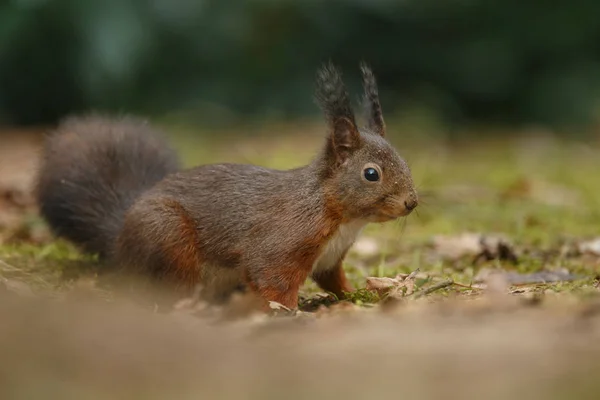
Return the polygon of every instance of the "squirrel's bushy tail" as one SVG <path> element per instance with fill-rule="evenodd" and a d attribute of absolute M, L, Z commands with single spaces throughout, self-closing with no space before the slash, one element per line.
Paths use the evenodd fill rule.
<path fill-rule="evenodd" d="M 110 119 L 96 115 L 70 118 L 61 123 L 57 130 L 48 136 L 43 151 L 43 157 L 37 180 L 37 198 L 41 214 L 55 235 L 68 239 L 89 253 L 97 253 L 102 257 L 109 255 L 114 241 L 122 226 L 124 214 L 138 196 L 169 174 L 179 170 L 179 161 L 177 156 L 164 140 L 161 134 L 142 121 L 131 117 Z"/>

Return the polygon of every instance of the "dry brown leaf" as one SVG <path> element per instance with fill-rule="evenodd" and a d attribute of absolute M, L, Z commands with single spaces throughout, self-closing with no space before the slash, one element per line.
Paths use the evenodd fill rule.
<path fill-rule="evenodd" d="M 287 307 L 280 303 L 273 301 L 269 301 L 269 307 L 274 310 L 280 310 L 291 311 L 291 309 Z"/>
<path fill-rule="evenodd" d="M 579 242 L 578 248 L 581 253 L 585 254 L 589 254 L 597 256 L 600 256 L 600 237 L 598 237 L 591 240 L 580 243 Z"/>
<path fill-rule="evenodd" d="M 294 316 L 298 314 L 299 310 L 295 309 L 291 309 L 280 303 L 273 301 L 269 301 L 269 307 L 271 310 L 271 314 L 274 316 Z"/>
<path fill-rule="evenodd" d="M 474 263 L 482 259 L 487 260 L 500 259 L 509 260 L 516 263 L 518 258 L 514 247 L 506 237 L 497 234 L 487 235 L 466 232 L 459 235 L 437 235 L 433 237 L 433 246 L 435 251 L 444 258 L 454 261 L 466 256 L 474 256 Z"/>
<path fill-rule="evenodd" d="M 456 260 L 467 255 L 475 255 L 481 251 L 481 235 L 472 233 L 464 233 L 456 236 L 442 235 L 437 235 L 433 237 L 433 245 L 434 249 L 438 254 L 447 259 Z"/>
<path fill-rule="evenodd" d="M 400 283 L 400 280 L 395 278 L 383 277 L 366 277 L 366 289 L 369 290 L 380 291 L 389 289 L 394 286 Z"/>
<path fill-rule="evenodd" d="M 415 286 L 415 284 L 414 279 L 406 279 L 402 281 L 401 280 L 400 284 L 392 288 L 389 295 L 393 297 L 402 297 L 410 295 L 414 292 Z"/>
<path fill-rule="evenodd" d="M 383 277 L 366 277 L 366 289 L 376 291 L 381 295 L 388 295 L 394 297 L 403 297 L 411 294 L 414 292 L 415 284 L 415 280 L 420 269 L 418 269 L 409 274 L 398 274 L 395 278 Z"/>

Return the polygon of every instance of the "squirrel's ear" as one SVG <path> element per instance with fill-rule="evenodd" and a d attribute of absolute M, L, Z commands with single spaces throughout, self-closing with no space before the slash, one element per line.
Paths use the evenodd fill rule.
<path fill-rule="evenodd" d="M 385 136 L 385 129 L 386 129 L 379 98 L 378 90 L 375 77 L 370 67 L 363 61 L 360 66 L 363 78 L 364 98 L 367 120 L 367 127 L 372 131 L 382 136 Z"/>
<path fill-rule="evenodd" d="M 317 74 L 316 97 L 317 102 L 325 114 L 330 130 L 329 150 L 334 154 L 337 162 L 343 163 L 350 153 L 360 146 L 360 135 L 355 120 L 354 113 L 351 107 L 349 96 L 341 77 L 341 73 L 329 62 L 322 67 Z"/>
<path fill-rule="evenodd" d="M 331 153 L 334 155 L 335 159 L 338 164 L 343 164 L 355 150 L 359 148 L 361 143 L 360 134 L 354 122 L 346 118 L 343 117 L 336 120 L 333 125 L 329 142 Z"/>

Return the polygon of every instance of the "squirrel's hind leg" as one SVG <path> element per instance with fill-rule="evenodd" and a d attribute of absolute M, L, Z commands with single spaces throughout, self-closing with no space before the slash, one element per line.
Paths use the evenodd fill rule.
<path fill-rule="evenodd" d="M 176 200 L 162 198 L 152 198 L 138 201 L 130 208 L 125 217 L 124 224 L 115 244 L 115 258 L 118 264 L 127 269 L 145 276 L 150 276 L 183 289 L 191 290 L 200 283 L 201 273 L 201 259 L 198 249 L 198 235 L 195 222 Z"/>
<path fill-rule="evenodd" d="M 156 283 L 177 288 L 179 293 L 191 294 L 197 286 L 201 285 L 201 297 L 212 303 L 223 303 L 239 288 L 242 282 L 241 268 L 234 266 L 224 266 L 205 261 L 199 243 L 197 224 L 182 205 L 174 199 L 157 197 L 141 199 L 128 211 L 122 231 L 117 240 L 116 249 L 116 256 L 119 263 L 130 270 L 155 279 Z"/>

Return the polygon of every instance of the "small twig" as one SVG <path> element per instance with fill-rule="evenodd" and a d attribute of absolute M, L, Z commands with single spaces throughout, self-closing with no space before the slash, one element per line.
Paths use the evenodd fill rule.
<path fill-rule="evenodd" d="M 407 280 L 415 279 L 416 275 L 420 272 L 420 268 L 417 268 L 407 276 L 403 279 L 407 281 L 409 281 Z"/>
<path fill-rule="evenodd" d="M 0 265 L 5 268 L 12 271 L 18 271 L 19 269 L 15 267 L 0 259 Z"/>
<path fill-rule="evenodd" d="M 454 285 L 454 281 L 450 279 L 451 280 L 446 280 L 438 283 L 427 288 L 415 294 L 415 298 L 419 298 L 425 296 L 434 292 L 441 289 Z"/>
<path fill-rule="evenodd" d="M 454 282 L 453 285 L 456 286 L 464 288 L 471 289 L 481 290 L 481 288 L 474 286 L 471 284 L 468 285 L 456 282 Z"/>

